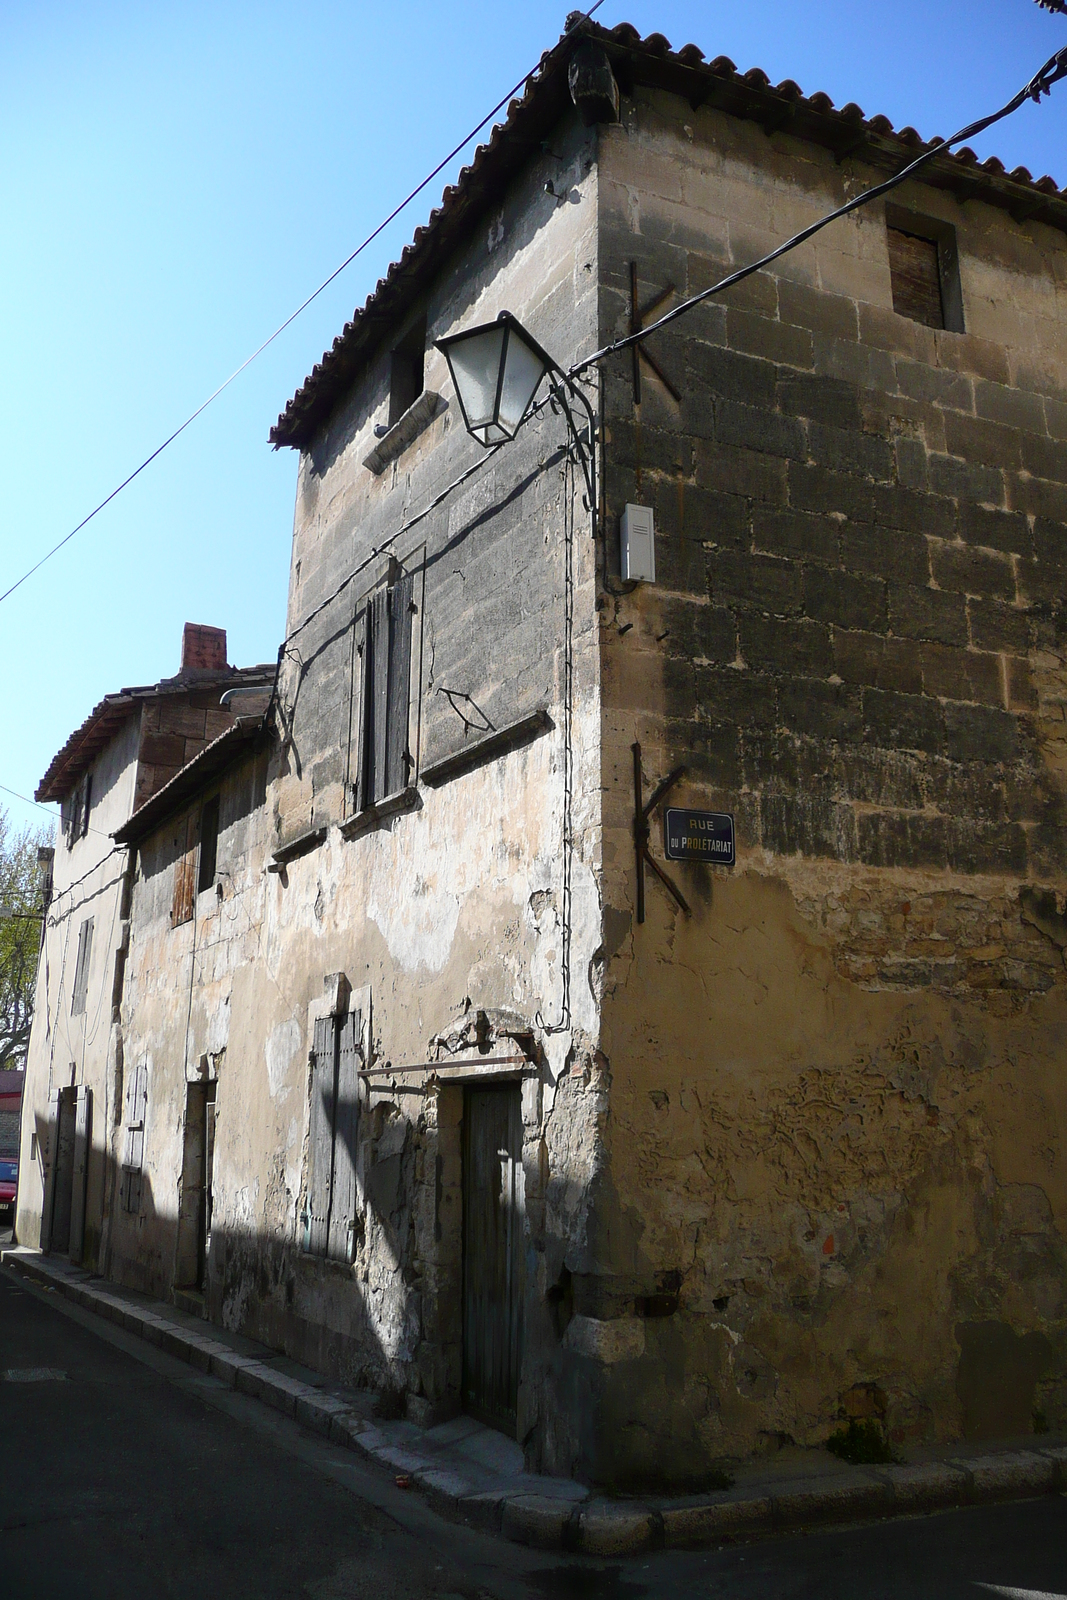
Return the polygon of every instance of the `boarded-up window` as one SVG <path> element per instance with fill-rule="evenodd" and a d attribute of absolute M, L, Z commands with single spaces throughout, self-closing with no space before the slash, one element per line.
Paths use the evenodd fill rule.
<path fill-rule="evenodd" d="M 424 316 L 415 324 L 391 355 L 389 426 L 396 423 L 423 391 L 426 335 L 426 320 Z"/>
<path fill-rule="evenodd" d="M 83 837 L 87 835 L 89 828 L 89 822 L 92 800 L 92 789 L 93 781 L 91 773 L 86 776 L 84 783 L 80 832 Z"/>
<path fill-rule="evenodd" d="M 90 917 L 82 922 L 79 929 L 77 953 L 74 976 L 71 1009 L 72 1015 L 85 1013 L 93 934 L 94 919 Z"/>
<path fill-rule="evenodd" d="M 85 836 L 89 830 L 89 821 L 92 798 L 92 775 L 88 774 L 61 802 L 61 827 L 69 849 L 79 839 Z"/>
<path fill-rule="evenodd" d="M 377 591 L 368 601 L 362 617 L 361 682 L 358 756 L 354 798 L 356 810 L 363 810 L 407 787 L 412 763 L 408 747 L 412 605 L 413 587 L 411 574 L 404 574 L 390 585 Z"/>
<path fill-rule="evenodd" d="M 200 831 L 199 862 L 197 888 L 199 893 L 214 886 L 217 863 L 217 846 L 219 822 L 219 798 L 217 795 L 205 801 L 201 812 Z"/>
<path fill-rule="evenodd" d="M 180 849 L 176 859 L 171 917 L 172 927 L 190 920 L 193 915 L 195 899 L 197 840 L 197 818 L 192 814 L 180 825 L 176 842 Z"/>
<path fill-rule="evenodd" d="M 361 1014 L 357 1011 L 342 1017 L 329 1017 L 316 1020 L 312 1057 L 308 1179 L 306 1194 L 304 1248 L 308 1253 L 347 1263 L 353 1259 L 357 1204 L 356 1167 L 359 1109 L 359 1070 L 361 1063 Z"/>
<path fill-rule="evenodd" d="M 147 1062 L 140 1062 L 126 1082 L 124 1116 L 125 1138 L 120 1190 L 120 1204 L 126 1213 L 140 1212 L 142 1196 L 142 1177 L 147 1099 L 147 1085 L 148 1071 Z"/>
<path fill-rule="evenodd" d="M 894 311 L 932 328 L 945 328 L 938 244 L 936 240 L 917 236 L 890 226 L 887 230 Z"/>

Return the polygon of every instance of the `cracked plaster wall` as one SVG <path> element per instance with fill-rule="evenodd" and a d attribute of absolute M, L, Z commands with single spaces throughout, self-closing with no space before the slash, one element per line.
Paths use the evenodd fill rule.
<path fill-rule="evenodd" d="M 487 1049 L 517 1051 L 505 1025 L 537 1036 L 536 1065 L 523 1084 L 523 1158 L 527 1219 L 526 1353 L 519 1396 L 519 1433 L 534 1460 L 555 1461 L 548 1385 L 564 1331 L 548 1307 L 566 1243 L 586 1228 L 588 1171 L 596 1164 L 602 1099 L 595 1059 L 598 999 L 588 980 L 600 949 L 599 657 L 595 626 L 593 549 L 578 482 L 565 465 L 563 419 L 549 411 L 391 551 L 415 575 L 410 738 L 415 806 L 347 839 L 340 826 L 352 817 L 353 615 L 389 571 L 387 556 L 373 557 L 363 576 L 292 641 L 279 685 L 280 742 L 270 751 L 262 799 L 252 796 L 244 768 L 223 779 L 218 889 L 199 896 L 194 923 L 172 930 L 169 918 L 180 817 L 146 841 L 135 896 L 127 1004 L 131 1051 L 151 1060 L 146 1165 L 152 1213 L 128 1224 L 115 1272 L 158 1293 L 171 1290 L 186 1076 L 205 1070 L 217 1079 L 215 1202 L 207 1298 L 210 1314 L 348 1381 L 398 1392 L 412 1417 L 442 1416 L 458 1406 L 460 1364 L 459 1149 L 462 1091 L 433 1085 L 428 1070 L 363 1083 L 357 1168 L 360 1204 L 352 1267 L 311 1259 L 299 1247 L 307 1171 L 310 1007 L 330 974 L 343 973 L 365 1007 L 367 1067 L 400 1069 L 435 1058 L 477 1062 L 477 1013 L 499 1019 Z M 358 564 L 477 457 L 458 420 L 435 337 L 511 309 L 549 349 L 571 359 L 593 346 L 597 314 L 595 137 L 569 119 L 428 294 L 426 383 L 450 404 L 380 478 L 361 465 L 387 401 L 390 337 L 300 463 L 288 628 L 301 624 Z M 496 730 L 544 707 L 553 726 L 531 743 L 435 788 L 418 782 L 425 765 L 463 750 L 474 734 L 448 705 L 447 686 Z M 564 924 L 566 670 L 564 605 L 567 522 L 573 526 L 574 587 L 569 926 Z M 272 850 L 325 823 L 326 842 L 266 874 Z M 573 972 L 569 1016 L 561 1017 L 567 940 Z"/>

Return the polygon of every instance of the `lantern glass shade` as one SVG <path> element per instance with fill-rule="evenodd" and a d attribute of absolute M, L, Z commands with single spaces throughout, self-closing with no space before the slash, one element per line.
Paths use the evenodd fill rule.
<path fill-rule="evenodd" d="M 437 341 L 437 346 L 446 356 L 467 430 L 486 448 L 514 438 L 544 375 L 554 364 L 511 314 L 504 311 L 496 321 Z"/>

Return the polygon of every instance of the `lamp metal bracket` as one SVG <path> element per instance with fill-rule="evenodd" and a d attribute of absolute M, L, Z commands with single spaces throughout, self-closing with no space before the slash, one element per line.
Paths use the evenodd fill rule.
<path fill-rule="evenodd" d="M 661 882 L 687 916 L 691 915 L 691 909 L 684 897 L 653 857 L 649 850 L 650 833 L 649 818 L 654 810 L 686 772 L 685 765 L 678 766 L 659 784 L 648 801 L 644 802 L 641 745 L 635 741 L 632 747 L 634 770 L 634 792 L 635 796 L 634 835 L 637 884 L 637 923 L 642 924 L 645 920 L 645 881 L 644 870 L 647 865 Z"/>
<path fill-rule="evenodd" d="M 630 261 L 630 334 L 635 335 L 643 330 L 646 317 L 657 311 L 675 291 L 675 286 L 670 284 L 662 291 L 654 295 L 642 305 L 638 298 L 638 265 L 636 261 Z M 632 366 L 634 405 L 641 405 L 641 360 L 645 361 L 677 403 L 681 404 L 681 396 L 677 388 L 664 372 L 644 342 L 638 341 L 632 347 Z"/>

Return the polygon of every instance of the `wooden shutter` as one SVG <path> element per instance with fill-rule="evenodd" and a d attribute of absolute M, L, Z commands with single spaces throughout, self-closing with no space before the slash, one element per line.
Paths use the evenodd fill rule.
<path fill-rule="evenodd" d="M 328 1253 L 332 1259 L 348 1262 L 352 1261 L 357 1209 L 357 1188 L 356 1179 L 359 1114 L 359 1070 L 362 1063 L 361 1036 L 361 1013 L 352 1012 L 340 1022 L 338 1033 L 338 1065 L 334 1131 L 332 1201 L 330 1214 Z"/>
<path fill-rule="evenodd" d="M 362 810 L 369 802 L 367 798 L 368 787 L 369 755 L 372 742 L 369 715 L 371 700 L 369 677 L 372 670 L 370 642 L 371 637 L 370 618 L 370 603 L 356 619 L 361 636 L 358 646 L 360 661 L 360 675 L 359 696 L 356 714 L 358 721 L 356 769 L 353 786 L 353 804 L 356 811 Z"/>
<path fill-rule="evenodd" d="M 82 922 L 79 931 L 71 1007 L 72 1014 L 80 1014 L 85 1012 L 92 943 L 94 919 L 90 917 Z"/>
<path fill-rule="evenodd" d="M 381 589 L 368 600 L 364 615 L 364 637 L 362 657 L 362 679 L 359 768 L 356 803 L 359 810 L 363 810 L 385 797 L 387 736 L 389 661 L 389 629 L 388 590 Z"/>
<path fill-rule="evenodd" d="M 327 1253 L 333 1180 L 333 1138 L 337 1093 L 337 1033 L 334 1016 L 316 1019 L 314 1039 L 309 1126 L 309 1160 L 305 1241 L 305 1249 L 310 1253 L 320 1255 Z"/>
<path fill-rule="evenodd" d="M 937 242 L 923 238 L 889 227 L 887 231 L 894 311 L 932 328 L 945 328 L 943 308 Z"/>
<path fill-rule="evenodd" d="M 184 844 L 175 863 L 175 874 L 171 916 L 172 926 L 177 926 L 192 919 L 195 901 L 196 838 L 197 828 L 195 816 L 191 813 L 179 827 L 184 831 Z"/>
<path fill-rule="evenodd" d="M 404 788 L 408 781 L 408 728 L 409 718 L 412 576 L 406 573 L 388 590 L 389 638 L 387 725 L 384 794 L 394 794 Z"/>
<path fill-rule="evenodd" d="M 92 775 L 90 772 L 85 779 L 80 832 L 82 836 L 86 836 L 89 830 L 89 823 L 92 795 Z"/>
<path fill-rule="evenodd" d="M 370 682 L 371 741 L 370 745 L 371 771 L 368 789 L 368 804 L 374 804 L 388 795 L 387 778 L 388 705 L 390 644 L 389 629 L 389 591 L 383 588 L 374 595 L 369 607 L 371 673 Z"/>
<path fill-rule="evenodd" d="M 122 1209 L 135 1214 L 140 1210 L 142 1189 L 142 1174 L 147 1103 L 147 1061 L 137 1065 L 127 1081 L 125 1099 L 125 1146 L 120 1194 Z"/>

